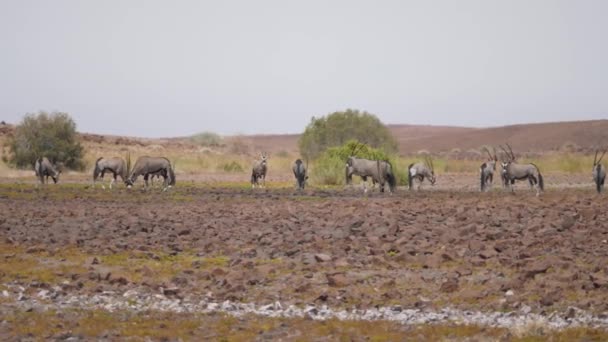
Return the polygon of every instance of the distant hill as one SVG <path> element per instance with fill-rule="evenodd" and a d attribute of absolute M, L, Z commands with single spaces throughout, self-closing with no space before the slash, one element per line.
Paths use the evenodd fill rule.
<path fill-rule="evenodd" d="M 559 150 L 568 144 L 575 149 L 586 150 L 592 149 L 598 144 L 608 145 L 608 120 L 597 120 L 593 121 L 584 121 L 526 124 L 487 128 L 477 128 L 442 126 L 418 125 L 388 125 L 389 128 L 399 143 L 400 154 L 412 154 L 424 149 L 433 153 L 444 152 L 449 152 L 454 149 L 465 151 L 471 149 L 478 149 L 484 145 L 496 145 L 508 143 L 518 152 L 542 152 Z M 270 152 L 287 151 L 297 151 L 297 141 L 300 135 L 254 135 L 244 137 L 254 146 L 258 146 Z"/>
<path fill-rule="evenodd" d="M 405 155 L 415 153 L 422 150 L 426 150 L 434 153 L 447 152 L 457 149 L 464 151 L 471 149 L 478 149 L 484 145 L 496 145 L 508 143 L 518 152 L 539 152 L 554 151 L 562 149 L 566 146 L 576 150 L 590 150 L 599 144 L 608 146 L 608 120 L 595 120 L 593 121 L 580 121 L 525 124 L 486 128 L 477 128 L 442 126 L 397 124 L 399 125 L 387 125 L 399 143 L 400 154 Z M 298 149 L 297 144 L 299 135 L 295 134 L 254 135 L 232 136 L 224 138 L 227 144 L 240 144 L 246 146 L 252 151 L 267 152 L 273 154 L 282 152 L 297 153 Z M 96 143 L 122 145 L 148 145 L 152 144 L 163 145 L 189 145 L 189 140 L 185 137 L 155 139 L 126 137 L 81 133 L 82 138 L 86 141 Z M 11 134 L 14 126 L 6 124 L 0 126 L 0 136 Z"/>

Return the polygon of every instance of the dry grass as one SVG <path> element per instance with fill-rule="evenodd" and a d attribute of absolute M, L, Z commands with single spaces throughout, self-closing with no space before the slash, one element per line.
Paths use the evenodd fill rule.
<path fill-rule="evenodd" d="M 584 328 L 576 328 L 559 331 L 543 331 L 533 330 L 521 333 L 499 328 L 488 328 L 466 325 L 425 325 L 411 326 L 385 321 L 341 321 L 337 320 L 315 321 L 304 319 L 287 319 L 250 316 L 237 318 L 222 314 L 179 314 L 156 312 L 137 313 L 127 312 L 109 312 L 97 310 L 61 312 L 50 311 L 26 313 L 20 312 L 9 315 L 5 318 L 8 323 L 8 335 L 12 338 L 22 338 L 45 339 L 62 336 L 76 336 L 87 339 L 103 338 L 143 340 L 147 339 L 160 340 L 173 339 L 194 340 L 233 341 L 252 340 L 256 339 L 306 341 L 325 340 L 348 341 L 361 339 L 371 341 L 444 341 L 485 340 L 537 341 L 602 341 L 608 338 L 607 332 L 600 330 Z"/>

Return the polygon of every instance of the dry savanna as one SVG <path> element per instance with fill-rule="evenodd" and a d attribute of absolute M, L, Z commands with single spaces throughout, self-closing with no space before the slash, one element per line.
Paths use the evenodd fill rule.
<path fill-rule="evenodd" d="M 78 134 L 85 151 L 85 170 L 64 172 L 57 184 L 38 185 L 33 170 L 15 169 L 0 161 L 0 340 L 119 340 L 347 340 L 510 340 L 533 341 L 608 340 L 608 198 L 596 192 L 592 177 L 593 154 L 607 132 L 608 120 L 521 125 L 495 128 L 474 128 L 396 125 L 388 127 L 399 144 L 395 168 L 402 169 L 426 155 L 433 156 L 437 181 L 433 186 L 425 182 L 419 191 L 411 191 L 401 182 L 394 193 L 382 193 L 376 188 L 365 194 L 357 176 L 352 184 L 325 184 L 315 174 L 315 162 L 308 164 L 310 180 L 305 190 L 297 191 L 291 165 L 299 156 L 298 135 L 232 136 L 210 144 L 192 137 L 157 139 Z M 141 177 L 130 190 L 120 180 L 112 190 L 92 186 L 92 169 L 98 157 L 148 156 L 166 156 L 174 166 L 177 184 L 166 192 L 157 184 L 143 192 Z M 537 197 L 525 180 L 515 183 L 514 192 L 504 189 L 497 175 L 489 192 L 479 192 L 479 167 L 488 158 L 482 147 L 497 147 L 508 142 L 521 162 L 534 162 L 543 173 L 546 190 Z M 266 187 L 251 189 L 251 166 L 262 152 L 269 154 Z M 0 134 L 3 155 L 7 153 L 6 142 L 15 128 L 2 124 Z M 108 174 L 101 182 L 109 184 Z"/>

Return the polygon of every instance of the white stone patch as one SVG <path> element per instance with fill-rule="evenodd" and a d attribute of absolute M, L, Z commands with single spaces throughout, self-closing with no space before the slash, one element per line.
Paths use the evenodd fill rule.
<path fill-rule="evenodd" d="M 541 325 L 549 329 L 562 329 L 572 327 L 608 328 L 608 315 L 597 316 L 577 308 L 570 307 L 566 312 L 555 312 L 544 314 L 532 313 L 530 307 L 524 305 L 519 311 L 505 312 L 491 312 L 471 311 L 446 308 L 437 311 L 396 306 L 365 309 L 354 309 L 333 308 L 326 306 L 308 305 L 304 307 L 283 304 L 279 302 L 263 304 L 233 302 L 229 301 L 215 302 L 206 297 L 198 298 L 187 297 L 183 299 L 175 299 L 159 294 L 151 294 L 144 290 L 131 289 L 123 293 L 107 291 L 100 294 L 84 295 L 69 295 L 63 296 L 54 290 L 41 290 L 32 298 L 25 296 L 22 287 L 11 284 L 6 286 L 7 290 L 2 291 L 2 296 L 17 299 L 13 304 L 20 309 L 60 310 L 65 309 L 102 309 L 110 312 L 127 310 L 137 312 L 144 312 L 150 310 L 179 313 L 204 313 L 221 312 L 237 317 L 251 314 L 269 317 L 296 318 L 308 318 L 316 320 L 325 320 L 329 319 L 374 321 L 381 320 L 391 321 L 403 324 L 452 324 L 475 325 L 513 329 L 520 329 L 532 325 Z"/>

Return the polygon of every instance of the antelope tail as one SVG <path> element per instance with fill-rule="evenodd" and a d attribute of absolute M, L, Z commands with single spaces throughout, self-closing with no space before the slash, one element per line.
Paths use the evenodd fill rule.
<path fill-rule="evenodd" d="M 390 191 L 393 193 L 396 187 L 396 180 L 395 176 L 393 172 L 391 163 L 388 160 L 386 161 L 387 165 L 387 169 L 386 178 L 388 182 Z"/>
<path fill-rule="evenodd" d="M 485 187 L 486 180 L 485 179 L 485 172 L 484 172 L 486 167 L 486 163 L 484 163 L 481 165 L 480 172 L 480 187 L 482 192 L 484 191 Z"/>
<path fill-rule="evenodd" d="M 601 165 L 599 164 L 597 164 L 594 166 L 595 178 L 594 180 L 596 184 L 596 189 L 598 193 L 601 193 L 602 187 L 601 170 Z"/>
<path fill-rule="evenodd" d="M 101 169 L 99 167 L 99 161 L 103 159 L 103 157 L 101 157 L 96 160 L 93 173 L 93 180 L 95 181 L 98 177 L 101 172 Z"/>
<path fill-rule="evenodd" d="M 350 167 L 347 163 L 345 166 L 345 180 L 347 185 L 351 183 L 351 180 L 349 176 L 350 176 L 349 173 L 349 169 Z"/>
<path fill-rule="evenodd" d="M 378 184 L 379 182 L 381 192 L 384 192 L 384 183 L 385 179 L 384 175 L 380 172 L 380 160 L 376 160 L 377 166 L 377 170 Z M 372 175 L 372 182 L 374 178 Z"/>
<path fill-rule="evenodd" d="M 537 169 L 538 175 L 538 185 L 542 192 L 543 190 L 544 192 L 544 181 L 539 168 L 537 165 L 533 164 L 532 165 Z"/>
<path fill-rule="evenodd" d="M 170 166 L 168 172 L 170 178 L 169 185 L 174 186 L 176 183 L 176 179 L 174 170 L 174 166 L 176 164 L 172 164 L 174 165 L 173 166 Z"/>
<path fill-rule="evenodd" d="M 411 168 L 413 167 L 414 163 L 410 164 L 408 167 L 407 173 L 408 171 L 408 185 L 410 190 L 411 190 L 413 185 L 413 181 L 411 173 Z"/>

